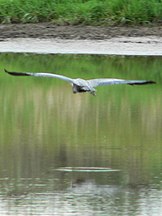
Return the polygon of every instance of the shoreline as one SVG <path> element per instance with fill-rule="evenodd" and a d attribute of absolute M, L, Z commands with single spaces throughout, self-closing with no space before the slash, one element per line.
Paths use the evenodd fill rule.
<path fill-rule="evenodd" d="M 27 53 L 57 54 L 93 54 L 116 55 L 127 55 L 158 56 L 162 56 L 162 26 L 115 26 L 113 27 L 109 26 L 105 27 L 101 26 L 85 26 L 81 25 L 73 26 L 69 25 L 65 26 L 61 26 L 55 25 L 51 23 L 36 23 L 34 24 L 31 23 L 27 24 L 0 24 L 0 52 Z"/>
<path fill-rule="evenodd" d="M 48 38 L 50 39 L 30 38 L 8 38 L 0 41 L 0 53 L 20 53 L 55 54 L 92 54 L 109 55 L 113 55 L 146 56 L 162 56 L 162 38 L 154 36 L 149 36 L 145 37 L 120 37 L 112 38 L 104 40 L 92 40 L 88 39 L 84 40 L 70 39 L 56 39 Z"/>

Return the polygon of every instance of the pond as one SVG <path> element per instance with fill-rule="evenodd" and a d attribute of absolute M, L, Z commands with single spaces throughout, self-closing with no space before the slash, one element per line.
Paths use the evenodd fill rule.
<path fill-rule="evenodd" d="M 0 215 L 121 215 L 149 215 L 154 216 L 162 212 L 162 89 L 162 57 L 124 57 L 88 55 L 57 55 L 11 54 L 0 54 L 0 111 L 1 115 L 0 120 Z M 48 72 L 62 74 L 73 78 L 80 77 L 85 79 L 103 77 L 111 77 L 129 79 L 144 79 L 157 81 L 156 85 L 133 86 L 125 85 L 104 86 L 97 88 L 97 96 L 88 93 L 80 94 L 73 94 L 70 84 L 56 79 L 28 77 L 14 77 L 2 72 L 4 68 L 15 71 Z"/>

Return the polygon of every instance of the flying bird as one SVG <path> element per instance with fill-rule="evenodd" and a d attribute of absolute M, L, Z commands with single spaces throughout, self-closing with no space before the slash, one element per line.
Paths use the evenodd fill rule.
<path fill-rule="evenodd" d="M 88 92 L 92 94 L 92 95 L 96 95 L 96 91 L 95 87 L 106 85 L 121 84 L 138 85 L 151 84 L 155 84 L 156 82 L 149 80 L 128 80 L 112 78 L 102 78 L 86 80 L 78 78 L 74 79 L 61 75 L 50 73 L 45 73 L 39 72 L 41 73 L 23 72 L 12 72 L 5 69 L 4 70 L 5 72 L 11 75 L 16 76 L 28 76 L 41 77 L 56 78 L 69 82 L 72 86 L 73 93 L 79 93 Z"/>

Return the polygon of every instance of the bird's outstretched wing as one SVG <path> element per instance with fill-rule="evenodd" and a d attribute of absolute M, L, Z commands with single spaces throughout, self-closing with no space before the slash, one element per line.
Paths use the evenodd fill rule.
<path fill-rule="evenodd" d="M 89 84 L 93 87 L 95 87 L 105 85 L 121 84 L 137 85 L 151 84 L 155 84 L 156 82 L 149 80 L 127 80 L 119 79 L 109 78 L 111 79 L 107 78 L 102 78 L 104 79 L 100 78 L 102 79 L 94 79 L 88 80 Z"/>
<path fill-rule="evenodd" d="M 11 75 L 16 76 L 27 76 L 42 77 L 57 78 L 68 82 L 73 83 L 73 79 L 65 76 L 56 74 L 48 73 L 40 73 L 24 72 L 17 72 L 9 71 L 5 69 L 4 70 L 5 72 Z"/>

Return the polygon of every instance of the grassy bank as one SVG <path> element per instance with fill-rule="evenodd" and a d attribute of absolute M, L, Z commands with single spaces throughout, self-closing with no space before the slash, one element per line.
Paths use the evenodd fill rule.
<path fill-rule="evenodd" d="M 29 1 L 21 0 L 0 0 L 0 23 L 19 23 L 42 22 L 51 21 L 58 24 L 85 24 L 98 25 L 105 24 L 103 25 L 124 24 L 137 24 L 158 23 L 162 21 L 162 0 L 98 0 L 38 0 L 27 0 Z"/>

